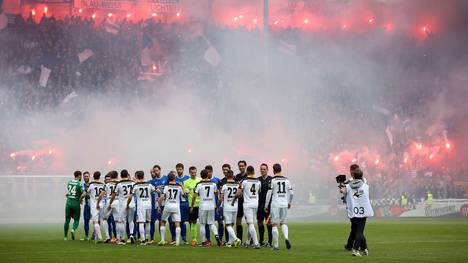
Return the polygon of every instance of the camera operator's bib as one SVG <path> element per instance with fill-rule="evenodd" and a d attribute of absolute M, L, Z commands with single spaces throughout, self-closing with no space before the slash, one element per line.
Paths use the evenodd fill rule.
<path fill-rule="evenodd" d="M 357 189 L 352 189 L 350 185 L 346 185 L 347 192 L 346 199 L 348 217 L 351 218 L 356 217 L 360 218 L 373 216 L 374 214 L 369 198 L 369 186 L 365 183 Z"/>

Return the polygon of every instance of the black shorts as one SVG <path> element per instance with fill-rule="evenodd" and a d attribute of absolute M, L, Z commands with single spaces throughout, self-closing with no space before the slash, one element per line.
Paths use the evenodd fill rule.
<path fill-rule="evenodd" d="M 262 220 L 263 221 L 268 218 L 269 215 L 270 214 L 265 212 L 264 206 L 263 204 L 259 204 L 257 212 L 257 219 L 258 221 Z"/>
<path fill-rule="evenodd" d="M 243 203 L 243 199 L 241 203 L 240 199 L 238 202 L 238 205 L 237 218 L 241 218 L 244 216 Z"/>
<path fill-rule="evenodd" d="M 194 207 L 193 210 L 193 212 L 189 212 L 189 221 L 192 222 L 197 221 L 197 220 L 199 216 L 199 207 Z"/>

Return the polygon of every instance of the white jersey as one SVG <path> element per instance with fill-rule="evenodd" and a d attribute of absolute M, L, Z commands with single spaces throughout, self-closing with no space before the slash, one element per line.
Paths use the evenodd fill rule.
<path fill-rule="evenodd" d="M 140 183 L 135 183 L 132 190 L 132 194 L 133 194 L 136 201 L 137 210 L 138 209 L 151 209 L 151 193 L 155 190 L 154 186 L 146 182 L 138 182 Z"/>
<path fill-rule="evenodd" d="M 370 201 L 369 196 L 369 186 L 364 182 L 359 188 L 353 189 L 350 184 L 346 184 L 346 201 L 348 217 L 351 218 L 355 217 L 359 218 L 368 217 L 372 217 L 374 214 Z"/>
<path fill-rule="evenodd" d="M 165 196 L 164 209 L 167 210 L 179 210 L 180 208 L 180 204 L 183 193 L 183 191 L 182 187 L 178 184 L 169 184 L 165 186 L 164 186 L 162 194 Z"/>
<path fill-rule="evenodd" d="M 86 191 L 90 199 L 90 205 L 94 207 L 96 207 L 97 203 L 97 201 L 102 191 L 104 191 L 105 186 L 103 183 L 99 182 L 91 182 L 88 187 Z M 104 201 L 102 199 L 99 205 L 102 207 L 104 205 Z"/>
<path fill-rule="evenodd" d="M 128 198 L 132 193 L 132 190 L 135 183 L 133 181 L 129 180 L 121 180 L 123 181 L 118 182 L 115 189 L 115 192 L 121 206 L 124 205 L 126 205 Z M 134 202 L 131 202 L 130 207 L 131 207 L 133 203 L 134 206 Z"/>
<path fill-rule="evenodd" d="M 258 208 L 259 200 L 259 193 L 261 189 L 261 185 L 260 181 L 256 178 L 252 178 L 248 177 L 248 178 L 242 181 L 241 187 L 243 190 L 243 207 L 246 208 Z"/>
<path fill-rule="evenodd" d="M 115 189 L 118 182 L 116 181 L 112 181 L 105 184 L 105 188 L 106 194 L 104 198 L 106 200 L 106 204 L 107 206 L 109 202 Z M 118 200 L 114 200 L 113 205 L 114 205 L 118 204 Z"/>
<path fill-rule="evenodd" d="M 216 204 L 216 200 L 215 198 L 217 190 L 217 185 L 214 183 L 210 181 L 200 181 L 196 186 L 194 190 L 195 193 L 199 196 L 200 200 L 199 210 L 215 210 Z"/>
<path fill-rule="evenodd" d="M 290 200 L 291 195 L 293 194 L 293 190 L 290 182 L 286 177 L 280 176 L 276 176 L 271 179 L 270 183 L 271 199 L 271 208 L 287 208 Z M 265 205 L 268 206 L 269 202 L 269 200 L 267 200 Z"/>
<path fill-rule="evenodd" d="M 238 208 L 238 203 L 237 198 L 233 206 L 232 203 L 239 188 L 239 184 L 233 181 L 234 182 L 228 182 L 222 186 L 221 192 L 223 195 L 223 211 L 226 212 L 237 212 Z"/>

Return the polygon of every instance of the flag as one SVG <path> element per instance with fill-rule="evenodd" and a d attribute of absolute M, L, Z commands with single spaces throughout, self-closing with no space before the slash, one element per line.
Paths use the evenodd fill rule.
<path fill-rule="evenodd" d="M 93 51 L 89 49 L 85 49 L 85 50 L 78 54 L 79 63 L 81 63 L 85 61 L 89 58 L 94 55 Z"/>
<path fill-rule="evenodd" d="M 297 45 L 291 44 L 283 40 L 280 40 L 279 43 L 278 50 L 284 53 L 289 55 L 293 55 L 296 51 L 297 47 L 295 46 Z"/>
<path fill-rule="evenodd" d="M 221 62 L 221 58 L 217 50 L 211 45 L 210 45 L 204 54 L 204 59 L 210 64 L 215 67 L 216 66 Z"/>
<path fill-rule="evenodd" d="M 391 114 L 391 112 L 387 109 L 374 104 L 373 106 L 372 104 L 372 108 L 376 111 L 382 114 L 387 116 Z"/>
<path fill-rule="evenodd" d="M 141 65 L 144 66 L 149 66 L 154 64 L 154 62 L 151 57 L 151 50 L 154 46 L 154 43 L 150 36 L 145 32 L 143 35 L 142 44 L 143 48 L 141 54 Z"/>
<path fill-rule="evenodd" d="M 114 23 L 114 19 L 109 18 L 108 17 L 104 23 L 104 28 L 106 32 L 113 34 L 118 34 L 120 29 L 119 25 L 115 22 Z"/>
<path fill-rule="evenodd" d="M 391 145 L 393 145 L 393 136 L 391 132 L 390 126 L 387 126 L 386 130 L 385 131 L 390 144 Z"/>
<path fill-rule="evenodd" d="M 40 75 L 39 84 L 41 87 L 46 87 L 47 85 L 48 80 L 51 72 L 51 69 L 48 68 L 43 65 L 41 65 L 41 71 Z"/>
<path fill-rule="evenodd" d="M 76 97 L 78 97 L 78 96 L 74 90 L 73 92 L 72 92 L 65 97 L 62 103 L 65 104 L 67 103 L 72 99 Z"/>
<path fill-rule="evenodd" d="M 8 19 L 6 15 L 3 13 L 1 13 L 0 16 L 0 30 L 2 30 L 7 27 L 8 23 Z"/>

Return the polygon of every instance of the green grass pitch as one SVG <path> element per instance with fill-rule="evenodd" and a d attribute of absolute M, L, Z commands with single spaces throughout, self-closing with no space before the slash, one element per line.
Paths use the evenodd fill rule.
<path fill-rule="evenodd" d="M 369 220 L 366 229 L 370 253 L 369 257 L 353 258 L 348 251 L 344 251 L 343 246 L 349 230 L 349 225 L 347 221 L 300 223 L 291 223 L 289 227 L 289 233 L 293 248 L 289 251 L 284 248 L 284 243 L 281 239 L 281 250 L 273 252 L 265 248 L 258 250 L 243 248 L 193 248 L 189 246 L 173 247 L 169 246 L 161 247 L 154 245 L 143 247 L 132 245 L 121 246 L 106 244 L 98 244 L 82 241 L 63 241 L 62 232 L 63 226 L 58 224 L 50 225 L 0 225 L 0 262 L 154 262 L 199 262 L 203 263 L 218 262 L 266 262 L 270 263 L 279 262 L 347 262 L 454 262 L 463 263 L 468 261 L 468 219 L 420 219 L 376 220 Z M 83 233 L 81 224 L 77 235 L 79 240 Z"/>

